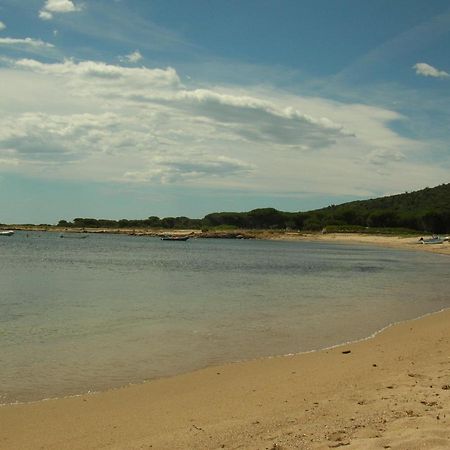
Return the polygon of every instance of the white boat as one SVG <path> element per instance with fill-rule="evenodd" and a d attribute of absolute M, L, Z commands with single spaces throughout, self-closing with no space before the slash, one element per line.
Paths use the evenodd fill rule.
<path fill-rule="evenodd" d="M 0 236 L 12 236 L 15 232 L 12 230 L 2 230 L 4 231 L 0 231 Z"/>
<path fill-rule="evenodd" d="M 420 238 L 419 241 L 420 243 L 429 245 L 432 244 L 440 244 L 444 243 L 445 239 L 438 236 L 434 236 L 431 238 L 426 239 Z"/>

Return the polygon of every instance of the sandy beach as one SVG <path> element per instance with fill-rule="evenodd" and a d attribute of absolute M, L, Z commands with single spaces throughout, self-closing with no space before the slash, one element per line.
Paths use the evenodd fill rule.
<path fill-rule="evenodd" d="M 353 449 L 449 449 L 450 442 L 450 310 L 390 327 L 370 339 L 318 352 L 289 356 L 283 356 L 208 368 L 191 373 L 101 393 L 35 403 L 4 406 L 0 408 L 0 448 L 5 450 L 24 449 L 214 449 L 218 448 L 267 449 L 325 449 L 342 447 Z"/>
<path fill-rule="evenodd" d="M 384 235 L 380 235 L 356 233 L 348 233 L 302 234 L 304 235 L 285 233 L 284 235 L 280 235 L 279 239 L 290 239 L 312 241 L 310 240 L 318 241 L 348 243 L 376 245 L 385 247 L 401 249 L 413 251 L 424 251 L 450 255 L 450 243 L 446 242 L 439 244 L 428 245 L 419 243 L 420 237 L 429 238 L 430 236 L 426 235 L 406 236 Z"/>

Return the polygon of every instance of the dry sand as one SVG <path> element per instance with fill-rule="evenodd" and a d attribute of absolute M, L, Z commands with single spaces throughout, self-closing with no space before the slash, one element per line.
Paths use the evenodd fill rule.
<path fill-rule="evenodd" d="M 450 242 L 445 242 L 441 244 L 423 244 L 418 241 L 420 237 L 428 238 L 432 237 L 426 235 L 408 236 L 380 235 L 356 233 L 305 234 L 287 233 L 280 237 L 281 239 L 308 240 L 345 243 L 358 243 L 383 246 L 385 247 L 396 248 L 414 251 L 426 251 L 430 252 L 450 255 Z"/>
<path fill-rule="evenodd" d="M 35 403 L 0 407 L 0 449 L 55 449 L 227 449 L 325 449 L 342 447 L 355 450 L 374 449 L 450 449 L 450 310 L 390 327 L 371 339 L 323 351 L 292 356 L 277 357 L 207 368 L 191 373 L 101 393 Z M 448 243 L 437 246 L 416 245 L 417 238 L 340 235 L 315 235 L 313 239 L 346 242 L 361 242 L 404 248 L 450 253 Z M 312 238 L 284 235 L 285 239 Z"/>

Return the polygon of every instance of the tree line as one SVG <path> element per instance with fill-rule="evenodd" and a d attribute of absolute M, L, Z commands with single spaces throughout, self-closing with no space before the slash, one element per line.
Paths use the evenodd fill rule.
<path fill-rule="evenodd" d="M 404 229 L 434 233 L 450 233 L 450 184 L 444 184 L 433 188 L 426 188 L 419 191 L 368 200 L 356 201 L 306 212 L 285 212 L 270 208 L 261 208 L 246 212 L 217 212 L 209 214 L 201 219 L 194 219 L 183 216 L 162 218 L 151 216 L 145 219 L 122 219 L 118 220 L 85 218 L 76 218 L 71 222 L 62 219 L 57 225 L 61 227 L 94 228 L 132 228 L 181 229 L 285 229 L 305 231 L 316 231 L 326 229 L 337 231 L 360 231 L 364 229 Z"/>

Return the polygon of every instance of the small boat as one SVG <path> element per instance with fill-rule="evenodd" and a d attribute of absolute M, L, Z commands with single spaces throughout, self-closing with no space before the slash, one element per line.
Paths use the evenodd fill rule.
<path fill-rule="evenodd" d="M 15 232 L 12 230 L 3 230 L 5 231 L 0 231 L 0 236 L 12 236 Z"/>
<path fill-rule="evenodd" d="M 60 235 L 60 238 L 73 239 L 85 239 L 89 236 L 87 235 L 80 236 L 78 235 L 72 235 L 74 236 L 66 235 Z"/>
<path fill-rule="evenodd" d="M 419 244 L 420 243 L 428 245 L 436 244 L 440 244 L 444 243 L 445 239 L 438 236 L 432 236 L 431 238 L 425 239 L 422 236 L 419 240 Z"/>
<path fill-rule="evenodd" d="M 161 240 L 166 241 L 187 241 L 189 238 L 189 236 L 182 236 L 169 235 L 161 237 Z"/>

